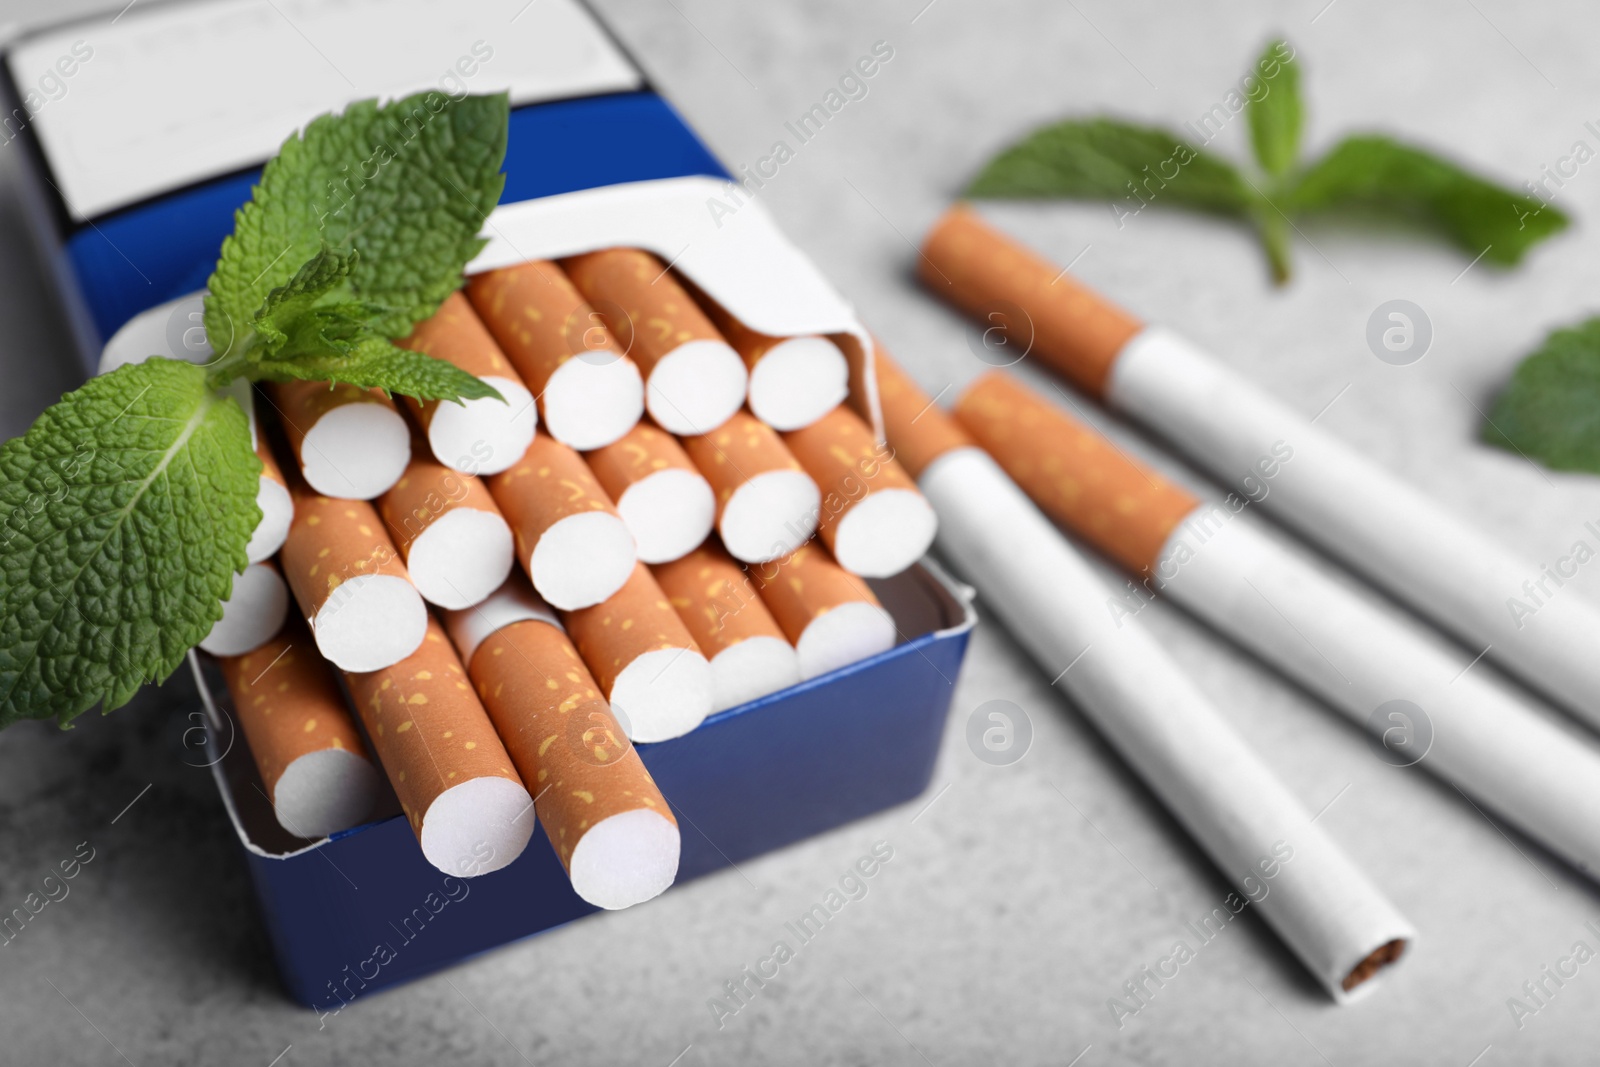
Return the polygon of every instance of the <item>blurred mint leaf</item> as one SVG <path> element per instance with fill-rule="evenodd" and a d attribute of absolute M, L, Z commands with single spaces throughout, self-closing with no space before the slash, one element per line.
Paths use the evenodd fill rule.
<path fill-rule="evenodd" d="M 1293 51 L 1284 40 L 1276 40 L 1267 45 L 1255 68 L 1266 91 L 1260 97 L 1252 98 L 1246 107 L 1255 157 L 1262 170 L 1274 178 L 1283 179 L 1291 172 L 1298 158 L 1303 115 L 1299 89 L 1299 74 Z"/>
<path fill-rule="evenodd" d="M 1558 209 L 1474 175 L 1466 169 L 1430 153 L 1380 136 L 1371 135 L 1346 138 L 1303 174 L 1288 195 L 1293 214 L 1350 211 L 1392 222 L 1419 224 L 1442 235 L 1467 254 L 1501 265 L 1514 266 L 1533 245 L 1568 226 L 1568 218 Z"/>
<path fill-rule="evenodd" d="M 167 677 L 221 615 L 220 602 L 230 594 L 233 574 L 247 566 L 245 549 L 260 514 L 255 502 L 261 465 L 254 452 L 244 411 L 209 388 L 203 368 L 155 357 L 93 379 L 48 409 L 26 434 L 0 447 L 0 728 L 23 718 L 55 718 L 63 724 L 100 702 L 107 712 L 127 702 L 142 683 Z"/>
<path fill-rule="evenodd" d="M 1360 215 L 1392 227 L 1422 227 L 1443 236 L 1469 255 L 1513 267 L 1532 246 L 1567 227 L 1568 219 L 1559 209 L 1498 185 L 1436 155 L 1375 134 L 1350 137 L 1308 168 L 1298 164 L 1304 116 L 1295 52 L 1285 40 L 1270 42 L 1253 69 L 1264 92 L 1229 93 L 1228 114 L 1247 112 L 1253 150 L 1264 175 L 1251 179 L 1227 161 L 1162 128 L 1106 118 L 1072 118 L 1040 129 L 990 159 L 964 193 L 971 198 L 1053 198 L 1110 200 L 1119 227 L 1148 206 L 1174 206 L 1247 221 L 1263 244 L 1276 283 L 1290 278 L 1290 236 L 1300 215 Z"/>
<path fill-rule="evenodd" d="M 1552 332 L 1538 349 L 1523 360 L 1498 398 L 1481 432 L 1485 441 L 1539 461 L 1554 469 L 1600 473 L 1600 318 L 1592 318 L 1576 326 Z"/>
<path fill-rule="evenodd" d="M 1182 137 L 1164 128 L 1137 125 L 1107 118 L 1065 121 L 1041 128 L 993 158 L 966 190 L 966 196 L 980 198 L 1044 198 L 1113 199 L 1128 214 L 1138 213 L 1146 200 L 1159 205 L 1180 206 L 1243 218 L 1255 199 L 1233 166 L 1226 161 L 1190 147 Z"/>

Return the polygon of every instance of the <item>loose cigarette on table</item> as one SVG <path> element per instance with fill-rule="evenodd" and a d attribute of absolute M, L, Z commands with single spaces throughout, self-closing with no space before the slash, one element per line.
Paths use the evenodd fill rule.
<path fill-rule="evenodd" d="M 293 514 L 293 503 L 287 487 L 287 483 L 265 432 L 256 432 L 255 437 L 256 454 L 262 463 L 256 502 L 262 513 L 246 549 L 247 557 L 251 563 L 259 563 L 275 555 L 282 548 Z"/>
<path fill-rule="evenodd" d="M 885 444 L 881 446 L 868 426 L 848 407 L 840 406 L 805 428 L 784 434 L 782 439 L 822 492 L 818 533 L 840 565 L 850 572 L 869 577 L 889 577 L 907 568 L 925 554 L 935 537 L 936 519 L 933 510 Z"/>
<path fill-rule="evenodd" d="M 459 609 L 478 603 L 501 586 L 514 565 L 513 535 L 484 482 L 443 463 L 421 447 L 414 447 L 412 461 L 397 483 L 378 500 L 378 509 L 404 562 L 411 581 L 426 600 L 441 607 Z"/>
<path fill-rule="evenodd" d="M 406 402 L 425 431 L 430 451 L 440 462 L 462 473 L 486 475 L 506 470 L 520 458 L 535 435 L 538 416 L 535 399 L 461 291 L 449 295 L 435 314 L 417 325 L 410 336 L 396 344 L 451 363 L 495 388 L 504 400 L 487 397 L 456 402 L 436 400 L 423 402 L 407 397 Z"/>
<path fill-rule="evenodd" d="M 1048 515 L 1142 577 L 1144 590 L 1107 601 L 1106 610 L 1120 617 L 1139 611 L 1150 594 L 1159 590 L 1383 739 L 1410 736 L 1409 747 L 1391 750 L 1396 761 L 1418 762 L 1590 874 L 1600 873 L 1600 747 L 1524 699 L 1482 666 L 1468 671 L 1470 656 L 1364 590 L 1330 579 L 1300 550 L 1260 528 L 1240 505 L 1201 501 L 1134 461 L 1108 441 L 1002 374 L 987 373 L 966 390 L 955 407 L 960 422 Z"/>
<path fill-rule="evenodd" d="M 542 424 L 556 439 L 580 451 L 597 448 L 617 440 L 637 422 L 644 409 L 644 385 L 639 369 L 612 337 L 600 315 L 586 303 L 560 268 L 547 261 L 533 261 L 472 276 L 466 290 L 469 300 L 529 390 L 538 397 Z"/>
<path fill-rule="evenodd" d="M 674 881 L 682 841 L 675 818 L 551 608 L 518 575 L 476 609 L 447 613 L 445 621 L 470 677 L 522 779 L 532 789 L 537 816 L 580 898 L 606 909 L 624 908 L 656 896 Z"/>
<path fill-rule="evenodd" d="M 743 359 L 750 375 L 746 403 L 757 417 L 782 432 L 806 427 L 845 401 L 849 388 L 849 366 L 845 353 L 830 339 L 822 336 L 774 337 L 751 330 L 721 308 L 713 305 L 707 309 L 716 328 Z"/>
<path fill-rule="evenodd" d="M 199 645 L 202 650 L 217 656 L 235 656 L 251 651 L 268 641 L 281 629 L 288 614 L 289 593 L 278 567 L 271 561 L 251 564 L 234 576 L 229 597 L 222 602 L 222 615 Z"/>
<path fill-rule="evenodd" d="M 414 652 L 421 645 L 427 625 L 427 610 L 376 510 L 367 502 L 319 496 L 297 480 L 290 484 L 296 511 L 280 559 L 284 574 L 322 655 L 343 671 L 373 671 L 392 665 Z"/>
<path fill-rule="evenodd" d="M 659 742 L 691 732 L 711 712 L 715 697 L 712 671 L 704 655 L 644 564 L 636 564 L 625 585 L 615 595 L 592 607 L 562 613 L 568 634 L 632 741 Z"/>
<path fill-rule="evenodd" d="M 810 679 L 870 658 L 895 646 L 898 631 L 893 619 L 862 578 L 843 570 L 820 543 L 812 542 L 777 560 L 751 566 L 749 571 L 765 604 L 796 649 L 802 679 Z"/>
<path fill-rule="evenodd" d="M 279 633 L 251 652 L 218 660 L 239 724 L 278 821 L 288 832 L 313 840 L 356 826 L 370 815 L 382 778 L 369 757 L 332 667 L 317 653 L 309 634 L 298 620 L 290 620 Z"/>
<path fill-rule="evenodd" d="M 564 259 L 561 265 L 583 296 L 596 309 L 644 374 L 646 408 L 657 424 L 676 435 L 703 434 L 715 430 L 743 405 L 748 389 L 748 374 L 743 359 L 723 338 L 686 290 L 672 276 L 667 266 L 649 252 L 618 247 Z"/>
<path fill-rule="evenodd" d="M 738 411 L 714 433 L 682 438 L 682 445 L 716 493 L 717 516 L 716 527 L 731 555 L 745 562 L 765 562 L 791 552 L 814 536 L 820 516 L 821 495 L 817 485 L 774 430 L 746 411 Z"/>
<path fill-rule="evenodd" d="M 537 437 L 517 465 L 486 480 L 491 493 L 513 531 L 517 556 L 542 598 L 559 609 L 572 610 L 600 603 L 621 589 L 633 571 L 638 554 L 632 533 L 582 457 L 566 445 L 550 436 Z"/>
<path fill-rule="evenodd" d="M 535 806 L 440 623 L 430 616 L 424 640 L 412 655 L 386 668 L 368 673 L 345 673 L 346 681 L 372 744 L 427 860 L 437 868 L 453 875 L 476 876 L 508 866 L 523 851 L 535 827 Z"/>
<path fill-rule="evenodd" d="M 885 419 L 890 440 L 939 514 L 938 547 L 978 589 L 981 597 L 1181 823 L 1228 879 L 1255 903 L 1258 912 L 1337 1002 L 1369 992 L 1416 934 L 1410 925 L 1360 871 L 1135 619 L 1114 620 L 1105 607 L 1112 591 L 988 455 L 979 449 L 880 350 L 877 363 Z M 1270 884 L 1261 876 L 1276 869 Z"/>
<path fill-rule="evenodd" d="M 399 478 L 411 456 L 411 430 L 393 401 L 379 389 L 367 389 L 343 383 L 293 381 L 268 384 L 268 394 L 277 412 L 302 477 L 315 490 L 324 496 L 369 501 L 390 488 Z"/>
<path fill-rule="evenodd" d="M 651 568 L 654 576 L 711 666 L 715 696 L 713 712 L 733 708 L 801 682 L 799 654 L 761 598 L 753 577 L 716 542 L 711 540 L 681 558 Z"/>
<path fill-rule="evenodd" d="M 1232 487 L 1263 498 L 1259 506 L 1452 633 L 1596 726 L 1600 726 L 1600 657 L 1592 654 L 1593 635 L 1600 632 L 1600 611 L 1572 591 L 1553 591 L 1544 584 L 1549 573 L 1509 551 L 1172 331 L 1142 322 L 1064 276 L 1060 270 L 983 223 L 971 209 L 957 207 L 938 223 L 923 248 L 923 279 L 930 289 L 977 315 L 1004 305 L 1021 309 L 1032 321 L 1032 352 L 1095 396 L 1153 429 Z M 1260 473 L 1264 464 L 1277 468 L 1269 482 Z"/>
<path fill-rule="evenodd" d="M 676 559 L 703 543 L 713 527 L 716 515 L 716 499 L 710 485 L 673 435 L 643 421 L 618 441 L 588 453 L 585 459 L 635 539 L 639 560 L 653 564 Z"/>

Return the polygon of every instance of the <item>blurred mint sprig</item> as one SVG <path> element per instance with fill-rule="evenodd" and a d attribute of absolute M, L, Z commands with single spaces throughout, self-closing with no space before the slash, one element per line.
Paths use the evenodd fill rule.
<path fill-rule="evenodd" d="M 219 618 L 260 513 L 255 502 L 260 467 L 241 406 L 216 390 L 234 379 L 342 382 L 427 399 L 499 398 L 497 391 L 453 365 L 394 345 L 461 284 L 463 269 L 485 243 L 478 235 L 502 190 L 509 110 L 506 95 L 451 97 L 435 90 L 380 105 L 368 100 L 316 119 L 286 140 L 236 217 L 208 286 L 203 319 L 215 358 L 204 367 L 156 356 L 94 379 L 49 408 L 25 435 L 0 444 L 0 728 L 24 718 L 55 718 L 63 725 L 99 702 L 107 712 L 127 702 L 145 681 L 165 679 Z"/>
<path fill-rule="evenodd" d="M 1264 246 L 1275 283 L 1284 284 L 1291 275 L 1289 236 L 1299 218 L 1342 215 L 1386 227 L 1431 231 L 1471 256 L 1513 267 L 1532 246 L 1568 226 L 1567 216 L 1551 205 L 1500 186 L 1430 152 L 1376 133 L 1344 138 L 1314 163 L 1300 160 L 1303 111 L 1295 52 L 1284 40 L 1270 42 L 1255 66 L 1256 83 L 1223 109 L 1246 113 L 1258 172 L 1254 176 L 1169 129 L 1102 117 L 1071 119 L 1043 127 L 991 159 L 965 192 L 971 198 L 1111 200 L 1119 222 L 1151 205 L 1185 208 L 1239 220 L 1252 228 Z"/>

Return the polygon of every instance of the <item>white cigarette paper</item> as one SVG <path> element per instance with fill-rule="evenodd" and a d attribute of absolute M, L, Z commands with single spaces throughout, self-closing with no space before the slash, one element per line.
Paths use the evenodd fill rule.
<path fill-rule="evenodd" d="M 1161 591 L 1262 657 L 1363 726 L 1382 734 L 1393 731 L 1395 761 L 1426 767 L 1494 810 L 1590 875 L 1600 872 L 1600 752 L 1592 740 L 1535 708 L 1465 653 L 1366 593 L 1320 574 L 1300 552 L 1256 527 L 1247 515 L 1235 517 L 1216 505 L 1204 505 L 1171 534 L 1156 570 Z"/>
<path fill-rule="evenodd" d="M 1266 867 L 1279 859 L 1270 889 L 1254 906 L 1338 1003 L 1369 993 L 1378 980 L 1368 976 L 1374 958 L 1387 960 L 1416 934 L 1410 925 L 1322 830 L 1278 779 L 1134 620 L 1113 621 L 1106 607 L 1109 593 L 1088 565 L 987 455 L 971 447 L 951 450 L 929 464 L 919 483 L 939 515 L 938 546 L 968 577 L 1049 676 L 1058 677 L 1075 702 L 1209 855 L 1224 875 L 1252 898 Z"/>
<path fill-rule="evenodd" d="M 1594 655 L 1594 636 L 1600 633 L 1600 612 L 1571 590 L 1536 590 L 1545 577 L 1538 566 L 1522 560 L 1169 330 L 1151 325 L 1133 337 L 1116 356 L 1105 390 L 1109 402 L 1156 430 L 1231 486 L 1250 474 L 1264 458 L 1292 453 L 1271 480 L 1262 507 L 1446 628 L 1583 717 L 1591 725 L 1600 727 L 1600 656 Z"/>

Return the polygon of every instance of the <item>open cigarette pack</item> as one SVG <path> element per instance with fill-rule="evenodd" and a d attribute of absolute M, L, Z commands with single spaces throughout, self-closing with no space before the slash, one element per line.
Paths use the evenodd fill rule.
<path fill-rule="evenodd" d="M 230 0 L 133 8 L 114 19 L 38 31 L 7 45 L 5 137 L 21 141 L 31 219 L 88 374 L 154 355 L 209 359 L 199 301 L 222 240 L 278 143 L 313 117 L 361 98 L 508 91 L 512 107 L 504 191 L 463 289 L 401 344 L 452 362 L 494 386 L 504 398 L 423 404 L 315 382 L 240 391 L 262 463 L 262 519 L 221 621 L 191 660 L 207 712 L 206 756 L 241 841 L 287 990 L 320 1011 L 602 908 L 628 906 L 662 889 L 915 797 L 928 785 L 971 624 L 970 594 L 919 557 L 933 536 L 933 512 L 883 444 L 872 340 L 847 305 L 752 199 L 729 200 L 727 174 L 587 10 L 572 0 L 320 4 Z"/>

